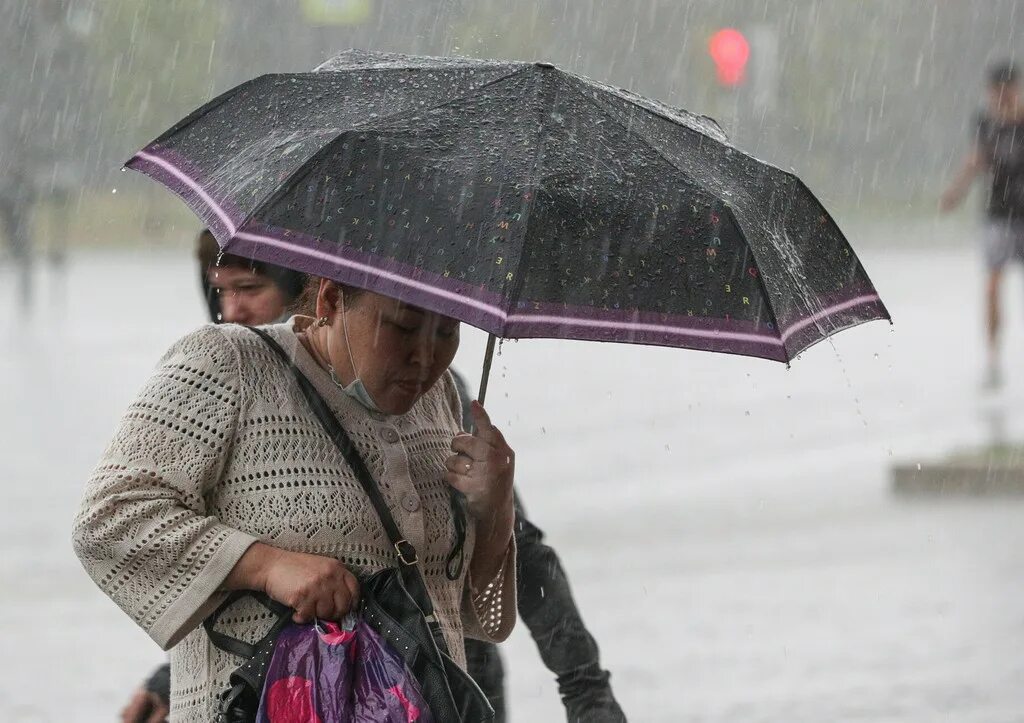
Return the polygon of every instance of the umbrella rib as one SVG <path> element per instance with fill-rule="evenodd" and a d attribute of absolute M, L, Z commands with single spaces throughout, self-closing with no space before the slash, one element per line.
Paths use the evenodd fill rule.
<path fill-rule="evenodd" d="M 639 140 L 672 168 L 697 185 L 695 181 L 686 170 L 682 169 L 642 134 L 633 129 L 626 126 L 598 102 L 580 89 L 578 85 L 580 81 L 574 77 L 577 84 L 573 86 L 577 92 L 606 117 Z M 783 331 L 780 327 L 777 314 L 772 304 L 761 275 L 756 253 L 744 234 L 731 205 L 727 201 L 719 199 L 723 206 L 738 231 L 742 234 L 747 247 L 754 258 L 755 265 L 758 269 L 758 282 L 765 300 L 766 305 L 775 327 L 776 333 L 781 340 Z M 638 106 L 643 111 L 650 112 L 645 108 Z"/>
<path fill-rule="evenodd" d="M 764 298 L 767 309 L 774 325 L 774 328 L 783 347 L 783 351 L 787 356 L 787 364 L 789 361 L 789 352 L 786 346 L 786 339 L 782 328 L 779 321 L 778 316 L 768 292 L 756 255 L 752 246 L 747 239 L 739 223 L 731 206 L 727 203 L 723 202 L 723 207 L 728 216 L 738 232 L 742 235 L 747 247 L 754 259 L 754 263 L 757 270 L 756 280 Z"/>
<path fill-rule="evenodd" d="M 526 222 L 523 226 L 523 240 L 519 263 L 516 269 L 515 287 L 509 294 L 503 322 L 502 334 L 503 338 L 514 308 L 522 291 L 526 274 L 521 271 L 527 259 L 527 247 L 530 237 L 530 228 L 533 221 L 533 210 L 537 200 L 540 184 L 531 181 L 533 197 L 530 201 L 530 208 Z M 535 179 L 538 175 L 538 171 L 547 146 L 541 140 L 543 136 L 544 124 L 540 119 L 537 124 L 537 139 L 535 143 L 537 149 L 534 158 L 532 171 Z M 554 94 L 550 91 L 545 103 L 538 104 L 537 115 L 542 115 L 546 109 L 549 115 L 554 105 Z M 540 76 L 542 80 L 546 77 L 546 73 L 541 71 Z"/>
<path fill-rule="evenodd" d="M 370 130 L 370 126 L 364 125 L 344 129 L 327 142 L 290 174 L 285 180 L 258 202 L 250 213 L 237 224 L 237 229 L 244 227 L 258 212 L 282 197 L 296 184 L 300 182 L 313 171 L 316 162 L 331 149 L 341 139 L 350 133 Z M 411 109 L 374 119 L 378 123 L 385 120 L 392 121 L 404 116 L 419 113 L 428 113 L 463 100 L 467 96 L 461 95 L 428 107 Z M 478 91 L 510 79 L 527 70 L 531 66 L 524 66 L 480 86 L 473 90 Z"/>
<path fill-rule="evenodd" d="M 148 144 L 147 148 L 158 144 L 176 134 L 186 127 L 191 125 L 214 109 L 222 105 L 243 90 L 255 85 L 264 75 L 244 82 L 222 93 L 196 109 L 176 123 Z"/>
<path fill-rule="evenodd" d="M 788 170 L 768 161 L 756 157 L 732 145 L 727 135 L 715 119 L 682 109 L 672 108 L 659 101 L 641 96 L 635 96 L 640 100 L 634 101 L 630 96 L 637 95 L 629 90 L 616 88 L 607 84 L 574 73 L 564 72 L 565 75 L 573 78 L 581 85 L 591 84 L 609 95 L 614 96 L 659 119 L 669 122 L 684 131 L 704 137 L 729 148 L 735 153 L 751 159 L 764 166 L 797 180 L 802 180 L 792 170 Z M 665 106 L 668 110 L 681 113 L 686 117 L 710 121 L 721 138 L 694 127 L 654 107 L 649 107 L 643 101 L 657 105 Z M 593 102 L 597 103 L 581 90 L 582 94 Z"/>
<path fill-rule="evenodd" d="M 634 107 L 643 112 L 670 123 L 684 132 L 691 133 L 725 147 L 734 153 L 741 155 L 775 171 L 801 182 L 797 175 L 769 163 L 753 157 L 730 144 L 727 139 L 723 140 L 717 139 L 661 113 L 657 112 L 642 105 L 634 104 Z M 628 127 L 597 100 L 591 97 L 578 86 L 582 84 L 582 80 L 574 75 L 566 74 L 573 78 L 577 83 L 576 91 L 589 102 L 620 127 L 628 132 L 633 134 L 674 169 L 685 175 L 690 181 L 696 181 L 686 170 L 682 168 L 671 159 L 644 135 L 638 131 Z M 627 103 L 628 99 L 620 98 Z"/>
<path fill-rule="evenodd" d="M 633 135 L 637 138 L 673 169 L 679 172 L 696 185 L 695 181 L 686 170 L 681 168 L 645 137 L 632 128 L 626 126 L 621 120 L 617 118 L 597 101 L 586 93 L 578 86 L 579 82 L 575 77 L 577 84 L 573 89 L 606 117 L 626 132 Z M 646 112 L 651 112 L 641 106 L 635 106 Z M 668 119 L 676 125 L 683 126 Z"/>
<path fill-rule="evenodd" d="M 716 120 L 710 117 L 694 113 L 685 109 L 672 107 L 667 104 L 652 98 L 646 98 L 626 89 L 619 88 L 572 72 L 563 71 L 565 75 L 570 76 L 583 85 L 591 85 L 607 94 L 615 96 L 636 106 L 658 117 L 702 135 L 706 135 L 722 143 L 728 143 L 728 136 Z M 668 111 L 676 113 L 695 124 L 706 121 L 712 125 L 712 130 L 722 137 L 716 138 L 700 128 L 694 128 L 674 117 Z M 664 107 L 667 111 L 659 110 L 658 106 Z"/>

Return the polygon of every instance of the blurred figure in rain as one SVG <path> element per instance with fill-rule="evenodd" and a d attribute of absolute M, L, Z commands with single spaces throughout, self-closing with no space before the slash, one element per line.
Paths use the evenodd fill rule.
<path fill-rule="evenodd" d="M 27 308 L 31 302 L 32 264 L 31 214 L 36 197 L 33 181 L 19 164 L 12 164 L 0 177 L 0 223 L 7 247 L 19 278 L 19 298 L 22 308 Z"/>
<path fill-rule="evenodd" d="M 1000 304 L 1000 290 L 1005 266 L 1011 259 L 1024 260 L 1024 106 L 1021 101 L 1019 70 L 1012 63 L 1000 63 L 989 69 L 987 89 L 987 108 L 976 120 L 974 142 L 953 181 L 941 198 L 940 209 L 950 211 L 961 204 L 974 181 L 980 176 L 987 176 L 988 184 L 985 211 L 985 221 L 981 236 L 985 262 L 988 273 L 986 290 L 988 361 L 984 382 L 986 387 L 995 388 L 1001 385 L 1000 334 L 1001 319 Z"/>

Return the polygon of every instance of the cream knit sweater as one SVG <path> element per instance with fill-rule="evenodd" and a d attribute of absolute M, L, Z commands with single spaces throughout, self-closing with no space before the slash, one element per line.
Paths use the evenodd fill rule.
<path fill-rule="evenodd" d="M 216 696 L 227 687 L 228 675 L 242 661 L 211 646 L 201 623 L 222 598 L 218 588 L 250 544 L 257 540 L 285 549 L 336 557 L 358 575 L 395 565 L 395 554 L 364 491 L 307 405 L 289 371 L 255 334 L 237 325 L 205 326 L 175 343 L 127 411 L 88 483 L 74 529 L 74 549 L 94 582 L 161 646 L 172 651 L 172 720 L 207 723 L 215 718 Z M 465 578 L 450 582 L 443 565 L 454 536 L 448 488 L 442 476 L 450 442 L 461 425 L 461 405 L 451 376 L 447 374 L 404 416 L 372 414 L 337 388 L 295 336 L 292 321 L 267 327 L 328 402 L 376 478 L 404 535 L 415 545 L 446 640 L 457 661 L 464 666 L 463 636 L 499 641 L 508 637 L 516 617 L 514 548 L 487 595 L 473 597 Z M 219 627 L 227 634 L 249 640 L 259 639 L 272 620 L 264 608 L 246 599 L 227 611 Z M 470 524 L 465 560 L 471 557 L 474 540 Z"/>

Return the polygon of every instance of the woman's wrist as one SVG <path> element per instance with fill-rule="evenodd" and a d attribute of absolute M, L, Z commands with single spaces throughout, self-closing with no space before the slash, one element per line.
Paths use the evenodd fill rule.
<path fill-rule="evenodd" d="M 511 520 L 506 524 L 494 523 L 486 525 L 478 522 L 476 526 L 476 549 L 486 551 L 492 554 L 503 552 L 512 538 L 513 524 Z"/>
<path fill-rule="evenodd" d="M 507 503 L 497 506 L 492 513 L 476 521 L 475 528 L 475 545 L 470 567 L 472 579 L 479 584 L 486 584 L 497 575 L 513 538 L 514 518 L 514 510 L 511 493 Z"/>
<path fill-rule="evenodd" d="M 273 565 L 277 563 L 284 551 L 261 542 L 254 542 L 238 561 L 225 580 L 223 590 L 253 590 L 266 593 L 268 576 Z"/>
<path fill-rule="evenodd" d="M 495 537 L 503 537 L 507 540 L 507 533 L 510 533 L 514 522 L 514 498 L 511 484 L 507 491 L 493 497 L 485 508 L 473 516 L 478 540 L 489 540 Z"/>
<path fill-rule="evenodd" d="M 514 497 L 512 484 L 506 484 L 504 489 L 494 491 L 482 499 L 476 505 L 470 504 L 470 513 L 479 528 L 481 525 L 501 519 L 505 515 L 513 512 Z"/>

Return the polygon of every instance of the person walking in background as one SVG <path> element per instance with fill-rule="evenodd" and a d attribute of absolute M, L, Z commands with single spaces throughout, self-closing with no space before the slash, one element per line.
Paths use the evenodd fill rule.
<path fill-rule="evenodd" d="M 0 227 L 16 271 L 19 286 L 18 297 L 22 310 L 28 310 L 32 300 L 33 264 L 32 233 L 32 210 L 36 200 L 36 195 L 32 178 L 15 163 L 0 175 Z"/>
<path fill-rule="evenodd" d="M 981 237 L 987 273 L 986 294 L 988 360 L 984 381 L 986 388 L 997 388 L 1002 382 L 1002 369 L 1000 355 L 1000 337 L 1001 325 L 1000 292 L 1005 266 L 1011 259 L 1024 260 L 1024 106 L 1021 101 L 1019 70 L 1013 63 L 1000 63 L 989 69 L 987 89 L 987 108 L 975 121 L 973 147 L 963 160 L 955 178 L 941 197 L 940 210 L 949 211 L 958 207 L 967 195 L 973 182 L 980 176 L 988 176 L 988 185 L 985 206 L 985 221 Z"/>
<path fill-rule="evenodd" d="M 529 628 L 545 666 L 555 674 L 569 723 L 623 723 L 626 719 L 612 692 L 609 673 L 601 668 L 597 644 L 587 629 L 573 599 L 567 576 L 555 551 L 543 541 L 543 532 L 528 520 L 517 495 L 515 502 L 516 518 L 514 528 L 519 563 L 517 574 L 518 608 L 522 622 Z M 199 262 L 200 283 L 211 321 L 217 323 L 266 324 L 284 320 L 301 293 L 305 281 L 302 273 L 222 253 L 212 233 L 204 229 L 197 238 L 196 255 Z M 507 721 L 503 664 L 495 643 L 466 639 L 467 668 L 494 706 L 496 723 Z M 170 685 L 170 667 L 164 664 L 135 692 L 122 714 L 122 723 L 161 723 L 167 716 Z M 464 420 L 471 419 L 470 403 L 473 397 L 463 377 L 452 367 L 452 373 L 462 401 Z"/>

